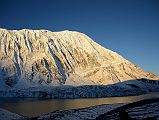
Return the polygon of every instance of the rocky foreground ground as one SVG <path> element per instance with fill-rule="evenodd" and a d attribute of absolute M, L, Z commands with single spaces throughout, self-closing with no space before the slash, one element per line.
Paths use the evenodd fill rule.
<path fill-rule="evenodd" d="M 125 105 L 122 106 L 108 112 L 97 117 L 95 120 L 159 120 L 159 98 L 155 98 L 157 99 L 152 99 L 144 100 L 132 103 Z"/>

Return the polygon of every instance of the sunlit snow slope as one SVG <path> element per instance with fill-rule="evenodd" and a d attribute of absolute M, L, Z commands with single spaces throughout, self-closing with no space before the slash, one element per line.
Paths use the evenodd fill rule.
<path fill-rule="evenodd" d="M 16 86 L 27 86 L 50 85 L 73 85 L 96 84 L 109 84 L 116 83 L 122 81 L 139 78 L 146 78 L 159 79 L 155 75 L 151 73 L 145 72 L 140 68 L 134 64 L 128 61 L 121 56 L 114 52 L 101 46 L 93 41 L 93 40 L 84 34 L 79 32 L 69 31 L 53 32 L 45 30 L 30 30 L 26 29 L 20 30 L 12 30 L 0 29 L 0 87 L 4 87 L 8 88 Z"/>

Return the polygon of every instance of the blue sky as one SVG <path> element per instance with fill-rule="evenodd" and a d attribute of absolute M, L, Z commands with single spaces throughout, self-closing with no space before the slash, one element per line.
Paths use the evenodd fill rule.
<path fill-rule="evenodd" d="M 136 64 L 145 70 L 153 72 L 159 74 L 159 0 L 0 0 L 0 27 L 8 29 L 21 29 L 25 28 L 30 29 L 47 29 L 53 31 L 69 30 L 73 30 L 85 33 L 95 41 L 105 47 L 114 51 L 115 51 L 127 59 Z"/>

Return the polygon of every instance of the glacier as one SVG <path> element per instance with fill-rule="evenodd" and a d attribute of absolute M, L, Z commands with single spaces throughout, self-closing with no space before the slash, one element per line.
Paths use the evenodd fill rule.
<path fill-rule="evenodd" d="M 139 95 L 148 93 L 153 92 L 159 92 L 159 81 L 153 80 L 143 79 L 139 79 L 141 80 L 131 80 L 123 82 L 113 84 L 109 85 L 91 85 L 73 86 L 67 86 L 69 85 L 61 86 L 44 86 L 38 87 L 40 86 L 35 87 L 23 88 L 14 88 L 5 90 L 0 90 L 0 97 L 10 97 L 27 98 L 31 98 L 50 99 L 63 99 L 70 98 L 68 99 L 81 98 L 94 98 L 109 97 L 126 96 Z"/>

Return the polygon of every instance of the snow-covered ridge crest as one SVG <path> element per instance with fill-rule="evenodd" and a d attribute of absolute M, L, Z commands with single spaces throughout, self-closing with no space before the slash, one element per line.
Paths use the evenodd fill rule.
<path fill-rule="evenodd" d="M 109 84 L 116 83 L 122 81 L 139 78 L 147 78 L 158 79 L 158 77 L 151 73 L 145 72 L 139 67 L 123 58 L 123 57 L 112 51 L 103 47 L 95 42 L 85 34 L 74 31 L 69 31 L 53 32 L 46 30 L 31 30 L 27 29 L 19 30 L 12 30 L 0 29 L 0 87 L 2 88 L 6 87 L 7 88 L 21 86 L 28 86 L 51 85 L 74 85 L 97 84 Z"/>

